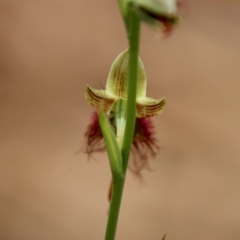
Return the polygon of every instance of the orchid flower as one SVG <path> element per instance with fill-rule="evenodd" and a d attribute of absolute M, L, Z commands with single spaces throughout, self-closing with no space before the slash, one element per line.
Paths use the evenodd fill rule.
<path fill-rule="evenodd" d="M 118 0 L 127 28 L 128 28 L 128 20 L 127 16 L 128 16 L 129 5 L 132 5 L 135 11 L 141 20 L 154 27 L 161 30 L 164 34 L 169 35 L 173 30 L 176 25 L 180 22 L 179 13 L 179 8 L 182 4 L 175 0 Z"/>
<path fill-rule="evenodd" d="M 127 86 L 127 79 L 129 55 L 128 48 L 116 58 L 111 67 L 107 81 L 105 90 L 101 90 L 95 89 L 87 85 L 85 91 L 85 97 L 90 106 L 97 110 L 92 114 L 92 120 L 85 133 L 85 137 L 87 142 L 86 148 L 86 152 L 90 154 L 97 151 L 101 151 L 105 149 L 102 132 L 100 126 L 98 112 L 101 109 L 107 116 L 111 127 L 116 136 L 119 147 L 121 150 L 126 121 Z M 129 168 L 139 175 L 141 169 L 147 166 L 147 158 L 155 156 L 159 148 L 154 133 L 154 127 L 151 118 L 162 112 L 166 102 L 164 98 L 158 99 L 150 98 L 146 96 L 146 76 L 143 64 L 140 58 L 138 57 L 137 95 L 136 102 L 136 118 L 135 127 L 132 145 L 132 153 L 136 156 Z"/>
<path fill-rule="evenodd" d="M 141 19 L 149 24 L 153 26 L 161 29 L 163 33 L 167 34 L 171 33 L 174 28 L 178 23 L 179 22 L 178 9 L 179 4 L 174 0 L 150 0 L 152 1 L 146 0 L 135 0 L 134 3 L 136 11 Z"/>

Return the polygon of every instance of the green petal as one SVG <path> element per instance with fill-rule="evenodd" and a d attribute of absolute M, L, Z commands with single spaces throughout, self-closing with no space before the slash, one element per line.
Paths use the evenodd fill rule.
<path fill-rule="evenodd" d="M 118 56 L 114 61 L 111 67 L 107 81 L 106 87 L 106 91 L 110 96 L 114 96 L 114 97 L 123 99 L 127 99 L 127 92 L 128 70 L 129 53 L 128 49 L 127 49 Z M 138 64 L 138 69 L 137 90 L 137 98 L 141 98 L 146 96 L 146 77 L 144 67 L 142 62 L 140 58 L 139 57 Z"/>
<path fill-rule="evenodd" d="M 110 111 L 115 101 L 115 99 L 107 94 L 105 90 L 96 90 L 87 85 L 85 91 L 85 97 L 87 101 L 93 108 L 98 109 L 103 109 L 104 112 L 106 112 Z"/>
<path fill-rule="evenodd" d="M 166 103 L 166 102 L 165 98 L 158 99 L 154 99 L 146 97 L 138 100 L 137 101 L 137 117 L 139 118 L 152 117 L 162 112 L 163 109 Z"/>

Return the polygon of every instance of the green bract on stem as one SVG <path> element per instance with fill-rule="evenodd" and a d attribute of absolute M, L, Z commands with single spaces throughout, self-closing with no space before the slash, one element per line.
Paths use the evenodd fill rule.
<path fill-rule="evenodd" d="M 116 140 L 116 137 L 110 124 L 109 125 L 109 121 L 105 113 L 101 110 L 99 112 L 99 121 L 101 129 L 104 139 L 109 159 L 111 169 L 113 178 L 120 178 L 123 176 L 122 171 L 122 157 L 120 151 L 119 146 Z"/>

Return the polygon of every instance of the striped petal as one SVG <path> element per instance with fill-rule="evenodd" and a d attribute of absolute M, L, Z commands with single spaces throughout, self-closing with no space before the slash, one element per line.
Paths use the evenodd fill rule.
<path fill-rule="evenodd" d="M 162 112 L 163 109 L 166 103 L 166 102 L 165 98 L 158 99 L 154 99 L 146 97 L 145 98 L 139 99 L 138 98 L 136 106 L 137 108 L 137 118 L 141 118 L 152 117 Z"/>
<path fill-rule="evenodd" d="M 85 97 L 90 106 L 98 110 L 101 109 L 105 112 L 109 112 L 111 109 L 116 99 L 111 96 L 109 96 L 105 90 L 96 90 L 87 85 L 85 91 Z"/>

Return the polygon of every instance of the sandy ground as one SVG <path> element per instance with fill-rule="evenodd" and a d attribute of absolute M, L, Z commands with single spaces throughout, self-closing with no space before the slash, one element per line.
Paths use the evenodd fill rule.
<path fill-rule="evenodd" d="M 0 7 L 0 240 L 92 240 L 103 239 L 108 210 L 107 193 L 110 175 L 106 154 L 97 154 L 94 160 L 88 162 L 85 153 L 75 154 L 84 143 L 83 135 L 89 120 L 92 110 L 86 103 L 84 97 L 84 88 L 87 83 L 99 89 L 105 83 L 111 63 L 118 54 L 127 47 L 124 29 L 116 1 L 46 0 L 0 0 Z M 189 0 L 184 13 L 185 22 L 169 39 L 162 39 L 154 30 L 143 25 L 140 55 L 145 65 L 148 79 L 148 96 L 156 98 L 167 96 L 167 106 L 164 112 L 154 120 L 162 151 L 152 163 L 152 172 L 144 171 L 144 184 L 129 173 L 125 189 L 116 240 L 159 240 L 167 232 L 167 240 L 240 240 L 240 234 L 240 34 L 240 1 L 198 1 Z"/>

